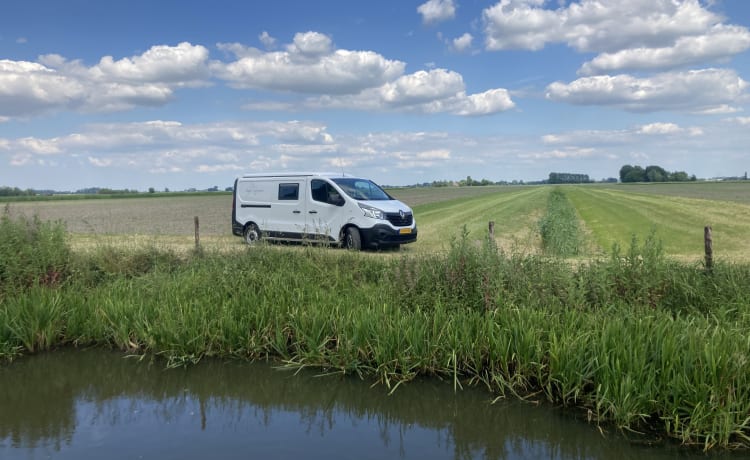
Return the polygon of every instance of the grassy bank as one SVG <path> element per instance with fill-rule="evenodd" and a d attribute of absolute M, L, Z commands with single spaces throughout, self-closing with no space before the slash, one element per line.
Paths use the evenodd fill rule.
<path fill-rule="evenodd" d="M 581 408 L 593 423 L 613 424 L 623 430 L 646 431 L 704 447 L 750 447 L 750 291 L 750 266 L 718 263 L 710 276 L 699 266 L 676 263 L 663 257 L 659 242 L 650 238 L 601 259 L 572 266 L 559 259 L 500 252 L 492 241 L 478 247 L 466 234 L 455 237 L 446 252 L 385 258 L 372 254 L 304 247 L 255 247 L 229 257 L 209 252 L 187 256 L 156 248 L 131 251 L 105 247 L 84 254 L 66 250 L 65 235 L 56 225 L 5 217 L 1 221 L 3 235 L 13 233 L 16 243 L 0 245 L 0 357 L 6 361 L 28 353 L 68 346 L 101 346 L 162 356 L 168 365 L 189 364 L 208 357 L 248 359 L 275 358 L 291 366 L 322 368 L 324 372 L 360 375 L 394 388 L 420 374 L 452 380 L 455 386 L 482 385 L 499 397 L 518 395 Z"/>

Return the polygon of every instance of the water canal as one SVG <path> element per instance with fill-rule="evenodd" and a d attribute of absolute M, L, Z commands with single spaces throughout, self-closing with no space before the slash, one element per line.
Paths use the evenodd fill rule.
<path fill-rule="evenodd" d="M 601 433 L 596 427 L 552 407 L 516 401 L 502 401 L 490 405 L 491 395 L 478 387 L 454 391 L 452 384 L 432 379 L 403 384 L 390 396 L 386 388 L 355 378 L 283 371 L 267 363 L 205 362 L 187 368 L 165 369 L 163 361 L 125 357 L 119 353 L 97 350 L 68 350 L 23 358 L 10 365 L 0 367 L 0 460 L 32 459 L 329 459 L 673 459 L 708 458 L 704 453 L 663 443 L 654 446 L 626 439 L 612 429 Z M 742 453 L 716 452 L 709 458 L 742 458 Z"/>

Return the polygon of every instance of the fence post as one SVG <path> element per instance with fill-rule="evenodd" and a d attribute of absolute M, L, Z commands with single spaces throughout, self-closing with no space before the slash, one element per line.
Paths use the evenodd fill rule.
<path fill-rule="evenodd" d="M 196 250 L 200 249 L 200 245 L 199 226 L 199 217 L 195 215 L 194 219 L 195 235 L 195 246 Z"/>
<path fill-rule="evenodd" d="M 495 225 L 495 222 L 493 221 L 489 221 L 489 237 L 492 239 L 494 239 L 495 233 L 494 229 Z"/>
<path fill-rule="evenodd" d="M 704 231 L 705 260 L 705 266 L 707 271 L 710 272 L 712 271 L 713 263 L 713 258 L 712 235 L 712 230 L 711 226 L 705 226 Z"/>

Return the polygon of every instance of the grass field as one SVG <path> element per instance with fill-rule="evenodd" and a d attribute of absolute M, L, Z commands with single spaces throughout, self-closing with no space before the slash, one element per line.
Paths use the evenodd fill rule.
<path fill-rule="evenodd" d="M 585 239 L 580 257 L 589 257 L 609 253 L 615 243 L 627 247 L 635 234 L 641 241 L 653 232 L 663 244 L 667 254 L 685 259 L 699 260 L 703 254 L 703 227 L 712 225 L 716 257 L 734 260 L 750 260 L 750 238 L 746 237 L 750 224 L 750 181 L 667 184 L 635 184 L 568 186 L 560 188 L 576 209 Z M 125 199 L 62 200 L 10 202 L 6 204 L 11 214 L 37 215 L 41 220 L 64 221 L 74 247 L 85 248 L 105 244 L 165 246 L 189 250 L 194 243 L 194 217 L 199 216 L 201 243 L 210 248 L 243 248 L 241 239 L 232 236 L 230 223 L 231 195 L 224 193 L 209 194 L 144 196 Z M 402 247 L 405 253 L 444 251 L 452 240 L 468 230 L 470 240 L 481 241 L 486 237 L 489 221 L 495 221 L 496 245 L 506 250 L 534 253 L 541 249 L 540 226 L 552 186 L 491 186 L 483 187 L 403 188 L 390 190 L 391 194 L 413 207 L 419 229 L 418 243 Z"/>
<path fill-rule="evenodd" d="M 661 195 L 688 198 L 693 198 L 717 201 L 725 201 L 741 203 L 750 205 L 750 181 L 729 181 L 725 182 L 691 182 L 657 183 L 645 184 L 647 183 L 607 184 L 597 185 L 597 187 L 608 188 L 630 193 L 640 193 L 652 195 Z"/>

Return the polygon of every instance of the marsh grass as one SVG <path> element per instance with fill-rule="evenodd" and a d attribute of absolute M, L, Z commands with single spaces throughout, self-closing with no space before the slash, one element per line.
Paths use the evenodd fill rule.
<path fill-rule="evenodd" d="M 450 380 L 456 389 L 469 385 L 484 385 L 494 396 L 545 400 L 580 409 L 591 422 L 705 447 L 750 447 L 750 343 L 746 334 L 750 324 L 750 267 L 718 262 L 709 275 L 699 266 L 667 260 L 655 238 L 632 242 L 626 250 L 615 247 L 609 257 L 572 266 L 560 258 L 503 252 L 486 236 L 478 246 L 466 229 L 442 253 L 387 257 L 307 246 L 289 248 L 259 245 L 230 255 L 213 251 L 184 255 L 153 248 L 130 252 L 112 248 L 61 257 L 57 251 L 28 248 L 2 255 L 24 257 L 35 250 L 41 256 L 23 276 L 3 277 L 0 301 L 0 358 L 10 360 L 24 354 L 66 346 L 100 346 L 163 357 L 166 366 L 184 366 L 206 358 L 273 359 L 290 368 L 315 368 L 321 372 L 356 375 L 385 385 L 392 390 L 420 375 Z M 37 282 L 57 262 L 66 276 L 58 283 Z M 20 232 L 29 222 L 5 222 Z M 56 241 L 60 231 L 50 231 L 42 239 Z M 23 244 L 48 247 L 29 238 Z M 5 264 L 22 267 L 25 259 Z"/>
<path fill-rule="evenodd" d="M 538 223 L 543 249 L 549 254 L 561 257 L 570 257 L 580 254 L 583 246 L 583 235 L 579 223 L 579 218 L 575 208 L 570 202 L 562 189 L 557 187 L 549 194 L 546 212 Z"/>

